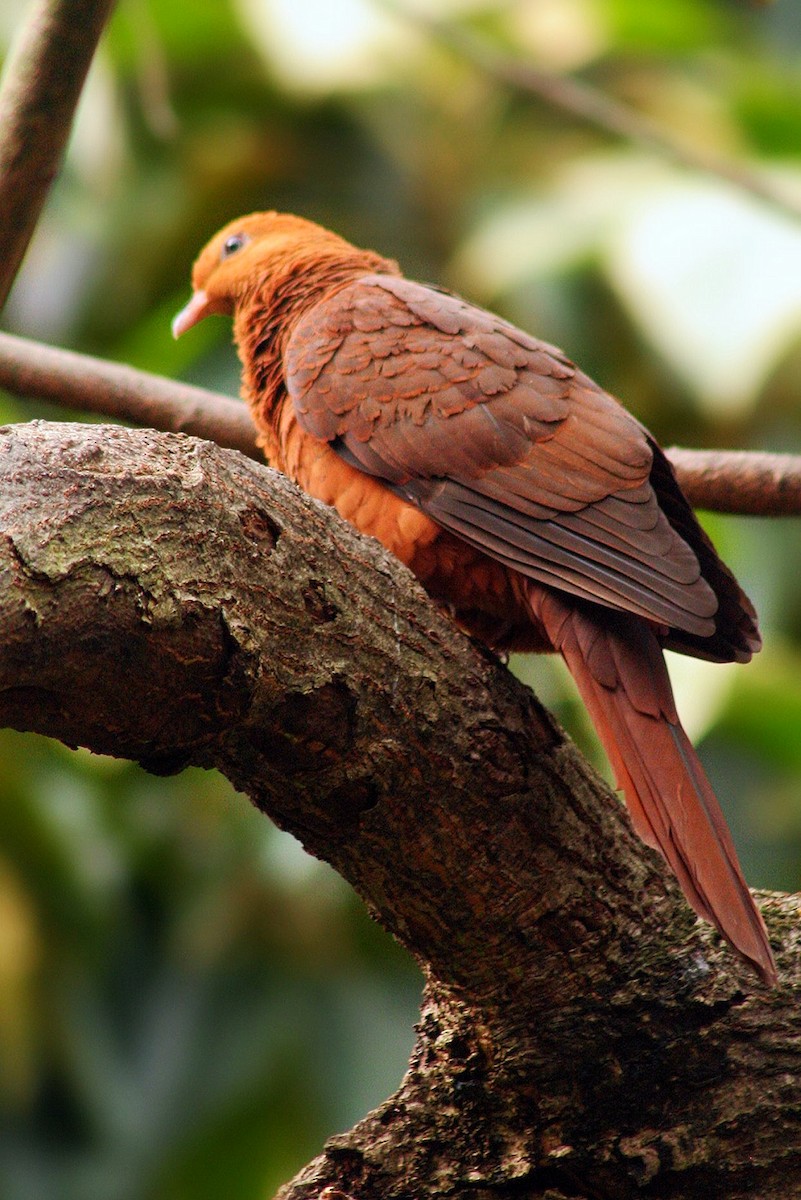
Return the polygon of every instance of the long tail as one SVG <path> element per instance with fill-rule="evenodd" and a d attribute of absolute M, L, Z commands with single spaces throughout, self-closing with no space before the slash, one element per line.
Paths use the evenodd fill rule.
<path fill-rule="evenodd" d="M 740 956 L 753 965 L 766 983 L 775 984 L 777 974 L 764 923 L 744 879 L 725 819 L 699 760 L 678 719 L 667 670 L 658 641 L 646 622 L 636 618 L 569 605 L 559 596 L 531 584 L 527 596 L 533 614 L 543 626 L 553 646 L 561 652 L 581 694 L 606 751 L 625 799 L 635 828 L 644 841 L 661 852 L 679 880 L 688 902 L 700 916 L 712 923 Z"/>

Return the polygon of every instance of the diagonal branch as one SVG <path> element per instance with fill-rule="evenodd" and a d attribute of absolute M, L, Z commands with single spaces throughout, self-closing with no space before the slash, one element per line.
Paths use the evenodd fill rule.
<path fill-rule="evenodd" d="M 0 94 L 0 230 L 4 231 L 0 248 L 0 308 L 3 307 L 53 181 L 58 174 L 85 78 L 104 25 L 113 7 L 114 0 L 34 0 L 29 18 L 6 64 Z"/>
<path fill-rule="evenodd" d="M 486 824 L 517 807 L 512 797 L 536 789 L 540 836 L 566 837 L 573 823 L 556 777 L 567 742 L 529 693 L 489 654 L 459 635 L 407 571 L 372 539 L 362 537 L 276 472 L 198 440 L 107 426 L 36 422 L 3 428 L 0 439 L 0 721 L 154 764 L 217 766 L 264 808 L 344 873 L 407 945 L 448 977 L 449 936 L 483 940 L 471 986 L 489 994 L 499 981 L 488 959 L 496 933 L 482 892 L 497 880 L 488 829 L 482 832 L 470 857 L 448 810 L 483 810 Z M 612 822 L 594 851 L 589 873 L 596 876 L 609 841 L 609 878 L 621 881 L 634 869 L 638 884 L 606 933 L 611 944 L 631 922 L 643 922 L 649 886 L 668 912 L 678 906 L 672 881 L 666 897 L 661 864 L 630 835 L 622 806 L 602 800 L 593 821 Z M 570 909 L 598 886 L 577 876 L 548 922 L 567 926 L 558 943 L 584 957 L 579 931 L 568 932 Z M 359 838 L 367 855 L 402 853 L 391 871 L 357 866 Z M 415 882 L 410 876 L 423 836 L 432 860 Z M 534 927 L 552 905 L 541 895 L 542 907 L 519 918 Z M 537 869 L 532 861 L 522 870 L 530 890 Z M 434 898 L 426 873 L 440 873 Z M 493 838 L 512 836 L 502 821 Z M 574 757 L 568 771 L 582 773 Z"/>
<path fill-rule="evenodd" d="M 796 194 L 743 164 L 698 148 L 673 136 L 665 128 L 591 85 L 566 75 L 558 75 L 521 60 L 499 52 L 458 25 L 429 15 L 399 0 L 378 0 L 383 7 L 426 32 L 490 78 L 508 88 L 531 95 L 609 135 L 657 152 L 660 156 L 680 166 L 724 180 L 797 220 L 801 215 L 801 201 Z"/>
<path fill-rule="evenodd" d="M 255 443 L 255 432 L 247 409 L 233 398 L 120 365 L 55 348 L 0 332 L 0 386 L 16 396 L 41 399 L 168 432 L 186 432 L 243 453 L 260 461 L 262 457 Z M 672 448 L 668 453 L 682 487 L 693 506 L 731 514 L 767 516 L 798 515 L 801 511 L 801 456 L 733 451 L 703 451 Z"/>
<path fill-rule="evenodd" d="M 427 970 L 428 985 L 411 1069 L 392 1100 L 340 1137 L 282 1193 L 286 1200 L 318 1200 L 326 1187 L 355 1196 L 387 1198 L 599 1196 L 696 1200 L 713 1195 L 782 1200 L 800 1168 L 796 897 L 770 901 L 771 923 L 784 973 L 784 989 L 766 993 L 688 911 L 657 857 L 636 840 L 622 810 L 527 690 L 437 611 L 404 567 L 276 473 L 203 442 L 112 427 L 31 423 L 0 432 L 0 720 L 169 770 L 187 762 L 220 768 L 265 811 L 341 872 Z"/>

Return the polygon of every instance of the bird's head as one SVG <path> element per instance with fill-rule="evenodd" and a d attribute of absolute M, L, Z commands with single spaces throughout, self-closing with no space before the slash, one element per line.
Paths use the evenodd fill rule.
<path fill-rule="evenodd" d="M 310 263 L 351 257 L 362 254 L 343 239 L 314 223 L 290 214 L 263 211 L 231 221 L 208 242 L 195 262 L 192 274 L 193 295 L 189 302 L 177 315 L 172 324 L 173 335 L 177 338 L 209 314 L 230 314 L 271 281 L 291 270 L 301 272 Z"/>

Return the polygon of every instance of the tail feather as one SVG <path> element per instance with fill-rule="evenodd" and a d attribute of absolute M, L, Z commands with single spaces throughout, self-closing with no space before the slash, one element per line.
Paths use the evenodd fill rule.
<path fill-rule="evenodd" d="M 645 842 L 661 852 L 678 879 L 688 902 L 699 915 L 714 925 L 734 949 L 757 970 L 766 983 L 776 983 L 776 969 L 763 920 L 744 879 L 726 822 L 701 764 L 676 714 L 669 678 L 658 641 L 646 622 L 625 615 L 569 605 L 560 596 L 532 586 L 528 594 L 532 611 L 566 661 L 603 744 L 625 798 L 635 829 Z"/>

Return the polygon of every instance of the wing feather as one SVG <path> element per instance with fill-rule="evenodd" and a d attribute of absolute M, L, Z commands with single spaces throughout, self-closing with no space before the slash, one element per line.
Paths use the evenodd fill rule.
<path fill-rule="evenodd" d="M 716 556 L 674 483 L 665 476 L 665 462 L 640 424 L 555 349 L 457 297 L 392 276 L 364 276 L 320 302 L 299 319 L 284 355 L 287 384 L 301 427 L 331 444 L 343 458 L 386 484 L 446 528 L 522 574 L 583 599 L 640 614 L 677 633 L 672 643 L 693 653 L 709 638 L 713 656 L 732 657 L 755 629 L 736 584 Z M 741 644 L 736 652 L 718 632 L 720 597 L 727 607 L 728 638 Z"/>
<path fill-rule="evenodd" d="M 574 580 L 582 579 L 584 592 L 591 592 L 593 584 L 604 587 L 606 602 L 672 625 L 677 610 L 683 614 L 683 627 L 700 636 L 710 636 L 714 631 L 713 615 L 717 607 L 714 594 L 686 586 L 698 577 L 697 563 L 693 578 L 677 570 L 671 561 L 659 556 L 633 558 L 624 543 L 617 547 L 591 537 L 590 525 L 570 528 L 561 520 L 539 521 L 533 529 L 529 523 L 518 523 L 507 508 L 485 498 L 477 507 L 475 494 L 457 484 L 440 488 L 420 506 L 447 528 L 460 521 L 463 537 L 497 555 L 502 553 L 505 562 L 533 578 L 546 582 L 541 576 L 542 565 L 547 562 L 549 577 L 558 569 L 570 572 Z"/>

